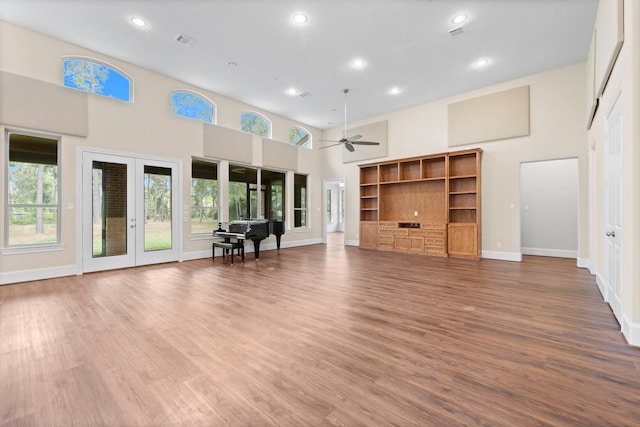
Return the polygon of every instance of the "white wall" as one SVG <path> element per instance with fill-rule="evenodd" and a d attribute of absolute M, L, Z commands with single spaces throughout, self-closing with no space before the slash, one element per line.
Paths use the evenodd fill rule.
<path fill-rule="evenodd" d="M 522 163 L 521 168 L 521 178 L 520 182 L 521 196 L 521 222 L 522 254 L 576 258 L 578 246 L 578 159 L 561 159 L 556 160 Z"/>
<path fill-rule="evenodd" d="M 585 71 L 584 62 L 511 81 L 467 93 L 349 124 L 353 127 L 388 119 L 388 157 L 375 160 L 394 159 L 478 147 L 484 150 L 482 164 L 482 252 L 484 257 L 513 260 L 521 260 L 520 221 L 520 164 L 524 162 L 574 157 L 578 159 L 579 215 L 578 221 L 579 257 L 586 257 L 588 252 L 588 168 L 586 140 Z M 450 149 L 447 144 L 448 136 L 447 108 L 448 104 L 524 85 L 530 85 L 531 134 L 528 136 Z M 336 148 L 323 150 L 324 162 L 323 175 L 328 178 L 334 176 L 346 176 L 347 199 L 345 241 L 357 241 L 359 232 L 358 163 L 342 164 L 342 152 Z M 324 132 L 323 139 L 334 139 L 340 137 L 342 130 L 337 127 Z"/>

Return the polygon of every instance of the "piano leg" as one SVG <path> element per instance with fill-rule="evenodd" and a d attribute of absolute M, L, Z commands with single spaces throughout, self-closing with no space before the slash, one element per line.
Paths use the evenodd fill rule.
<path fill-rule="evenodd" d="M 259 259 L 260 243 L 262 239 L 252 239 L 252 240 L 254 244 L 254 248 L 255 260 L 258 261 Z"/>
<path fill-rule="evenodd" d="M 281 234 L 276 234 L 276 239 L 278 254 L 280 249 L 281 243 Z"/>

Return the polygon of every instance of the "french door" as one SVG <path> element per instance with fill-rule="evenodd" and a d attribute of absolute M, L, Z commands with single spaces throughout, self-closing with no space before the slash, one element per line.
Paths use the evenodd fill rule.
<path fill-rule="evenodd" d="M 167 161 L 90 152 L 83 152 L 82 158 L 83 224 L 82 240 L 83 244 L 82 257 L 83 273 L 179 260 L 180 251 L 178 163 Z"/>

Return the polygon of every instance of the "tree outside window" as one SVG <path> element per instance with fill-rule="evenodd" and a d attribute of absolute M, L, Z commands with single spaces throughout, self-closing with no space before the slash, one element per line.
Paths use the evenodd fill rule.
<path fill-rule="evenodd" d="M 217 165 L 216 163 L 193 159 L 192 164 L 191 197 L 191 234 L 209 234 L 217 228 L 218 218 L 218 192 Z"/>
<path fill-rule="evenodd" d="M 132 79 L 127 76 L 115 68 L 103 63 L 97 61 L 84 58 L 68 58 L 63 61 L 64 86 L 83 91 L 128 102 L 132 100 Z"/>
<path fill-rule="evenodd" d="M 50 138 L 40 137 L 8 132 L 9 152 L 9 175 L 7 192 L 8 196 L 7 212 L 8 228 L 6 239 L 6 246 L 59 243 L 58 140 Z"/>
<path fill-rule="evenodd" d="M 307 211 L 308 213 L 307 175 L 295 174 L 294 177 L 294 227 L 308 227 Z"/>
<path fill-rule="evenodd" d="M 257 113 L 253 112 L 243 112 L 241 115 L 241 126 L 240 130 L 243 132 L 252 134 L 268 138 L 271 138 L 271 131 L 272 133 L 271 122 L 267 118 Z"/>

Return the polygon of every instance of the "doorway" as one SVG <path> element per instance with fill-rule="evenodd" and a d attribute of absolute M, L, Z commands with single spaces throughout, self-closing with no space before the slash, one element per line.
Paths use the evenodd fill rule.
<path fill-rule="evenodd" d="M 82 152 L 82 272 L 88 272 L 130 267 L 178 260 L 180 252 L 179 190 L 179 166 L 177 162 L 92 152 Z"/>
<path fill-rule="evenodd" d="M 345 217 L 345 188 L 344 179 L 336 179 L 334 180 L 325 180 L 323 187 L 324 192 L 323 197 L 323 206 L 325 207 L 324 218 L 324 228 L 325 242 L 338 245 L 344 245 Z"/>
<path fill-rule="evenodd" d="M 578 162 L 577 158 L 561 159 L 521 163 L 520 191 L 521 199 L 521 250 L 524 255 L 548 256 L 577 259 L 578 253 Z"/>

